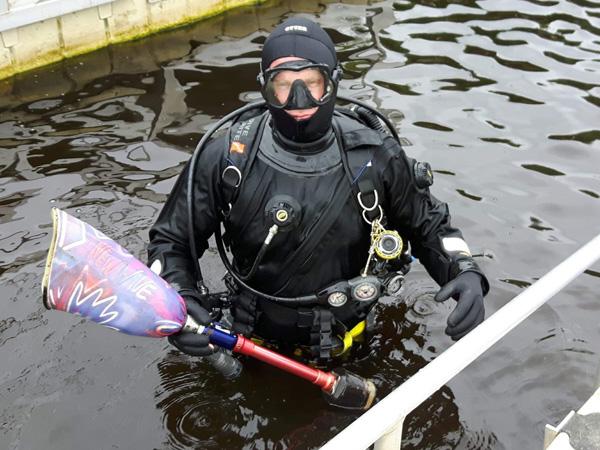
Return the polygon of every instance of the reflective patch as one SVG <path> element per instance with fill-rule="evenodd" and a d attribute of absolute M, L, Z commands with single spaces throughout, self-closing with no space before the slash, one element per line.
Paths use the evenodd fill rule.
<path fill-rule="evenodd" d="M 471 253 L 467 244 L 463 239 L 456 237 L 443 237 L 442 240 L 442 245 L 445 250 L 450 253 L 457 252 L 461 253 L 465 253 L 471 257 Z"/>
<path fill-rule="evenodd" d="M 156 259 L 157 260 L 154 260 L 150 267 L 150 270 L 157 275 L 160 275 L 162 270 L 162 264 L 160 260 Z"/>
<path fill-rule="evenodd" d="M 237 141 L 233 141 L 230 146 L 230 153 L 233 153 L 244 154 L 245 148 L 245 144 L 242 143 Z"/>

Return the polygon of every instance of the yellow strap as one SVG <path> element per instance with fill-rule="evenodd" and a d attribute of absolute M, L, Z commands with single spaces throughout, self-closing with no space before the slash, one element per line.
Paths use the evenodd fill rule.
<path fill-rule="evenodd" d="M 334 356 L 339 356 L 343 354 L 350 349 L 353 343 L 354 338 L 359 337 L 364 331 L 366 326 L 366 322 L 364 319 L 349 331 L 345 332 L 344 338 L 341 338 L 343 343 L 343 348 L 338 352 L 336 352 Z"/>
<path fill-rule="evenodd" d="M 364 320 L 360 322 L 348 332 L 352 337 L 353 338 L 355 338 L 361 335 L 364 331 L 366 327 L 366 320 Z"/>
<path fill-rule="evenodd" d="M 336 353 L 336 356 L 338 356 L 345 353 L 352 345 L 353 341 L 353 339 L 352 335 L 348 332 L 346 332 L 342 340 L 343 344 L 343 347 L 339 353 Z"/>
<path fill-rule="evenodd" d="M 366 321 L 364 320 L 360 322 L 349 331 L 345 332 L 344 336 L 339 338 L 342 340 L 343 345 L 342 349 L 334 353 L 334 356 L 339 356 L 343 354 L 348 351 L 351 347 L 354 339 L 361 335 L 364 331 L 366 327 Z M 265 341 L 261 339 L 256 337 L 252 337 L 251 340 L 259 345 L 265 345 Z M 302 356 L 302 351 L 300 348 L 296 348 L 293 353 L 294 355 L 299 357 Z"/>

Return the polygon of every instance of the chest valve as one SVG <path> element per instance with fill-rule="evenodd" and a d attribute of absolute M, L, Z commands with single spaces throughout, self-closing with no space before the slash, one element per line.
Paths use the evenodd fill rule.
<path fill-rule="evenodd" d="M 265 214 L 270 221 L 278 227 L 280 231 L 288 231 L 294 228 L 299 224 L 301 217 L 301 207 L 298 201 L 288 195 L 277 195 L 269 200 L 265 208 Z"/>

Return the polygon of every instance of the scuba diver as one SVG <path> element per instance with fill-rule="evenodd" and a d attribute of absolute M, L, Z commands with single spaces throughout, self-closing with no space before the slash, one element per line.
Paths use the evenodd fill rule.
<path fill-rule="evenodd" d="M 291 18 L 278 25 L 263 44 L 259 81 L 264 102 L 247 105 L 221 119 L 202 139 L 180 176 L 150 233 L 149 266 L 179 291 L 186 303 L 189 314 L 201 324 L 209 324 L 224 305 L 204 287 L 198 259 L 208 247 L 208 240 L 213 234 L 228 273 L 225 278 L 234 331 L 286 349 L 301 349 L 307 356 L 325 361 L 344 351 L 364 328 L 365 318 L 380 296 L 398 294 L 411 259 L 404 242 L 441 287 L 434 300 L 442 302 L 454 297 L 457 303 L 447 322 L 446 334 L 457 341 L 484 320 L 484 299 L 490 284 L 474 260 L 460 231 L 452 226 L 447 205 L 434 197 L 428 190 L 433 181 L 430 165 L 410 159 L 401 147 L 395 129 L 383 115 L 363 103 L 338 97 L 337 90 L 342 74 L 331 38 L 319 25 L 305 18 Z M 168 338 L 181 352 L 203 357 L 215 351 L 204 334 L 179 334 Z M 353 104 L 349 109 L 335 107 L 336 98 Z M 217 130 L 227 122 L 229 128 Z"/>

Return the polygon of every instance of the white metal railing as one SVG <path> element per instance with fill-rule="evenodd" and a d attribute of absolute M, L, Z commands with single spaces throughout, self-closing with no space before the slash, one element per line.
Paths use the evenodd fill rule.
<path fill-rule="evenodd" d="M 375 450 L 399 450 L 401 446 L 402 425 L 406 416 L 441 387 L 525 319 L 597 260 L 600 259 L 600 234 L 512 300 L 406 381 L 323 446 L 320 450 L 363 450 L 375 443 Z"/>

